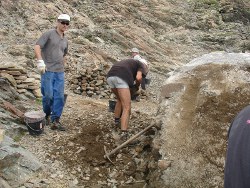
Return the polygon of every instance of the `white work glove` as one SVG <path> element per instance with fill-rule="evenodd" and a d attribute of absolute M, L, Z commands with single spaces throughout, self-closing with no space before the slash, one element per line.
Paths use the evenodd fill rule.
<path fill-rule="evenodd" d="M 46 69 L 46 66 L 43 60 L 38 60 L 37 62 L 37 66 L 38 70 L 40 73 L 40 74 L 44 74 Z"/>

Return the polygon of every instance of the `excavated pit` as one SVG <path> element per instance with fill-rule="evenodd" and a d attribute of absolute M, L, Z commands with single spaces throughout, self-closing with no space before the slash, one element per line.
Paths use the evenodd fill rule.
<path fill-rule="evenodd" d="M 119 150 L 114 154 L 110 158 L 113 164 L 108 160 L 104 158 L 105 153 L 104 146 L 106 146 L 108 152 L 116 148 L 119 144 L 124 143 L 119 138 L 119 128 L 114 126 L 113 119 L 113 112 L 108 112 L 106 100 L 97 102 L 92 101 L 80 100 L 76 101 L 74 97 L 69 97 L 68 103 L 65 109 L 62 122 L 67 128 L 67 132 L 56 132 L 52 131 L 47 128 L 47 132 L 54 138 L 46 140 L 50 143 L 45 160 L 59 161 L 67 172 L 74 175 L 78 181 L 77 186 L 93 187 L 97 186 L 104 187 L 108 186 L 131 187 L 164 187 L 160 179 L 161 172 L 158 168 L 158 161 L 161 157 L 158 145 L 153 143 L 153 139 L 159 134 L 159 130 L 155 128 L 151 128 L 128 145 Z M 141 131 L 151 123 L 153 119 L 152 115 L 144 114 L 139 111 L 132 110 L 129 131 L 130 138 L 131 137 Z"/>

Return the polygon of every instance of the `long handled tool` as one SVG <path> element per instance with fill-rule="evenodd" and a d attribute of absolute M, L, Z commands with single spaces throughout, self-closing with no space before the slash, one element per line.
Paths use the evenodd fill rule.
<path fill-rule="evenodd" d="M 126 141 L 120 145 L 118 146 L 114 149 L 108 153 L 107 153 L 105 145 L 104 148 L 105 153 L 104 158 L 109 160 L 112 164 L 113 163 L 110 158 L 110 156 L 117 152 L 117 151 L 125 146 L 138 137 L 144 133 L 151 128 L 155 126 L 156 126 L 158 125 L 154 123 L 156 122 L 152 122 L 151 124 L 135 135 L 130 138 Z"/>

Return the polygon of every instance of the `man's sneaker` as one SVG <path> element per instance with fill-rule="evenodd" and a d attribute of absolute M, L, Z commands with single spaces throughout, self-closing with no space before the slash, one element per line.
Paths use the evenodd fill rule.
<path fill-rule="evenodd" d="M 51 128 L 52 130 L 56 130 L 57 129 L 61 131 L 65 131 L 66 130 L 64 126 L 62 126 L 62 124 L 57 120 L 55 120 L 52 125 Z"/>
<path fill-rule="evenodd" d="M 50 130 L 54 130 L 58 129 L 57 123 L 55 122 L 53 122 L 50 128 L 52 129 Z"/>
<path fill-rule="evenodd" d="M 62 125 L 59 121 L 58 123 L 58 130 L 62 131 L 66 131 L 66 128 L 63 126 Z"/>
<path fill-rule="evenodd" d="M 56 128 L 60 131 L 65 131 L 66 130 L 64 126 L 60 123 L 59 119 L 55 119 L 54 123 L 55 127 L 58 127 Z"/>

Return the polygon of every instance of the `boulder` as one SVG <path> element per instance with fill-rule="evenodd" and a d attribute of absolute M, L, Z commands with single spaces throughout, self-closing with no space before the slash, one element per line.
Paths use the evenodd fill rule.
<path fill-rule="evenodd" d="M 34 155 L 23 148 L 17 145 L 12 139 L 5 135 L 3 141 L 0 146 L 0 169 L 1 177 L 7 181 L 8 182 L 1 181 L 1 179 L 0 178 L 0 183 L 1 187 L 8 187 L 8 185 L 11 187 L 18 187 L 28 180 L 29 179 L 34 175 L 34 172 L 41 170 L 43 166 L 39 161 Z"/>
<path fill-rule="evenodd" d="M 165 169 L 162 177 L 166 185 L 172 188 L 183 187 L 223 187 L 224 167 L 227 139 L 227 131 L 230 124 L 236 114 L 245 106 L 249 104 L 250 96 L 250 73 L 249 69 L 250 63 L 250 53 L 235 53 L 215 52 L 207 54 L 193 60 L 189 63 L 173 72 L 170 77 L 166 80 L 162 89 L 161 101 L 158 113 L 158 119 L 163 119 L 161 138 L 164 144 L 161 147 L 160 152 L 166 161 L 171 161 L 171 166 Z"/>

